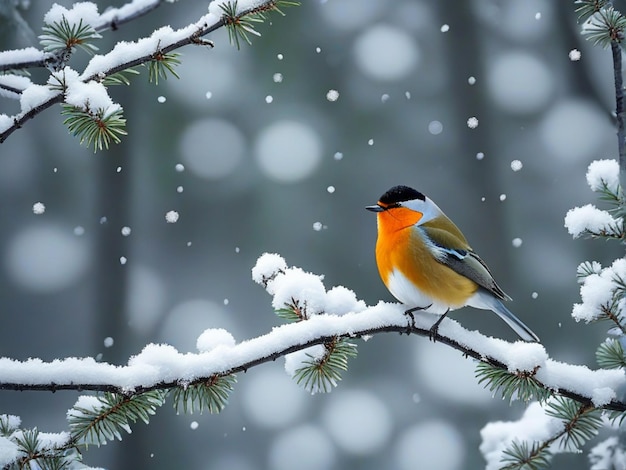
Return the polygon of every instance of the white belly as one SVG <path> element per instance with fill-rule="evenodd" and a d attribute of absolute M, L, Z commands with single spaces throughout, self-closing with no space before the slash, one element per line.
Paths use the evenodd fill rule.
<path fill-rule="evenodd" d="M 440 314 L 444 314 L 446 311 L 454 309 L 451 306 L 433 299 L 415 287 L 413 283 L 409 280 L 398 270 L 394 270 L 388 278 L 388 283 L 387 287 L 394 297 L 407 306 L 406 308 L 423 307 L 425 312 Z M 429 308 L 424 308 L 430 306 Z"/>

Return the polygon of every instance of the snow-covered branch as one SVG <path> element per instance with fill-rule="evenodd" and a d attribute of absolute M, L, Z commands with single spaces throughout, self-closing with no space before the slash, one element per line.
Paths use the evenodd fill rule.
<path fill-rule="evenodd" d="M 105 12 L 98 16 L 93 25 L 96 32 L 103 32 L 109 30 L 115 31 L 121 26 L 141 17 L 156 9 L 164 3 L 173 3 L 173 0 L 132 0 L 121 7 L 113 8 L 108 8 Z M 0 72 L 13 70 L 33 68 L 46 66 L 46 61 L 54 55 L 32 47 L 22 49 L 10 51 L 4 51 L 0 52 Z"/>
<path fill-rule="evenodd" d="M 319 276 L 275 263 L 276 271 L 255 271 L 255 279 L 264 284 L 274 297 L 274 308 L 289 299 L 308 311 L 306 320 L 280 326 L 265 335 L 236 344 L 232 336 L 223 330 L 208 330 L 198 340 L 199 353 L 182 353 L 167 345 L 150 344 L 124 366 L 100 363 L 90 358 L 71 358 L 49 362 L 33 359 L 22 362 L 6 358 L 0 359 L 0 390 L 89 390 L 114 392 L 131 396 L 158 389 L 167 389 L 204 383 L 211 378 L 229 376 L 301 350 L 342 338 L 364 338 L 384 332 L 408 333 L 428 337 L 436 316 L 422 313 L 415 315 L 414 323 L 404 314 L 405 306 L 380 302 L 377 306 L 366 307 L 354 298 L 352 292 L 342 286 L 325 291 Z M 494 367 L 532 380 L 537 386 L 594 407 L 625 412 L 626 405 L 616 392 L 626 384 L 624 372 L 620 370 L 591 370 L 584 366 L 566 364 L 550 359 L 541 344 L 520 342 L 511 343 L 466 330 L 454 320 L 446 319 L 432 339 L 457 349 L 466 355 Z M 262 266 L 270 255 L 264 255 L 256 266 Z M 338 315 L 327 311 L 333 305 Z M 353 311 L 345 312 L 346 308 L 357 306 Z"/>
<path fill-rule="evenodd" d="M 131 42 L 120 42 L 108 53 L 94 56 L 81 74 L 66 66 L 76 46 L 92 51 L 97 48 L 90 42 L 100 37 L 99 32 L 116 27 L 141 16 L 157 7 L 164 0 L 154 0 L 150 2 L 133 1 L 122 7 L 99 14 L 94 3 L 87 2 L 77 3 L 69 10 L 55 4 L 45 17 L 45 34 L 39 38 L 46 47 L 43 51 L 33 48 L 0 53 L 0 71 L 46 65 L 53 73 L 45 86 L 23 81 L 16 87 L 13 83 L 21 78 L 17 75 L 9 74 L 9 82 L 0 79 L 0 93 L 11 98 L 19 98 L 21 111 L 15 115 L 0 114 L 0 143 L 4 142 L 10 135 L 35 116 L 55 104 L 64 102 L 67 91 L 71 84 L 52 76 L 62 70 L 70 70 L 83 83 L 106 83 L 107 78 L 146 63 L 151 66 L 151 78 L 155 69 L 157 77 L 173 70 L 171 65 L 177 62 L 173 51 L 190 44 L 212 46 L 211 42 L 201 38 L 224 26 L 231 28 L 231 37 L 238 45 L 240 36 L 247 40 L 247 33 L 258 34 L 246 17 L 255 16 L 257 20 L 269 11 L 280 11 L 278 6 L 295 4 L 286 0 L 249 0 L 234 2 L 219 0 L 212 1 L 209 5 L 208 13 L 185 27 L 175 30 L 168 26 L 157 29 L 150 36 Z M 83 99 L 82 106 L 71 103 L 73 107 L 93 120 L 97 128 L 106 129 L 106 121 L 101 118 L 106 112 L 95 109 L 91 102 L 91 97 L 88 93 Z M 114 122 L 122 126 L 125 120 L 121 119 Z"/>

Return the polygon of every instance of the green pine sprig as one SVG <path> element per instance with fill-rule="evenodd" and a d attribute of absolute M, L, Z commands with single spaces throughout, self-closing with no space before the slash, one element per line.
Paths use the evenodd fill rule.
<path fill-rule="evenodd" d="M 309 316 L 307 312 L 306 302 L 301 303 L 298 299 L 291 298 L 290 302 L 285 304 L 283 308 L 277 309 L 275 310 L 275 314 L 280 318 L 288 322 L 296 322 L 304 320 L 308 320 Z"/>
<path fill-rule="evenodd" d="M 596 352 L 596 359 L 599 367 L 606 369 L 613 369 L 626 368 L 626 357 L 624 353 L 624 350 L 620 341 L 616 339 L 609 338 L 599 346 Z"/>
<path fill-rule="evenodd" d="M 503 456 L 501 460 L 502 465 L 501 470 L 541 470 L 549 467 L 553 456 L 548 450 L 548 446 L 538 442 L 534 442 L 530 444 L 527 442 L 514 440 L 508 448 L 503 451 Z"/>
<path fill-rule="evenodd" d="M 584 261 L 578 265 L 576 275 L 579 283 L 582 283 L 586 277 L 595 274 L 600 274 L 602 270 L 602 266 L 598 262 Z"/>
<path fill-rule="evenodd" d="M 504 399 L 510 402 L 516 399 L 526 402 L 532 400 L 536 400 L 542 402 L 546 401 L 551 395 L 550 391 L 544 388 L 534 377 L 536 371 L 529 372 L 524 371 L 513 373 L 494 366 L 485 362 L 479 362 L 476 369 L 475 376 L 479 379 L 479 383 L 482 384 L 492 392 L 501 394 Z"/>
<path fill-rule="evenodd" d="M 32 429 L 18 430 L 14 434 L 10 439 L 18 446 L 20 452 L 19 459 L 3 468 L 54 470 L 59 470 L 73 468 L 77 468 L 77 464 L 82 461 L 82 457 L 71 440 L 53 447 L 49 447 L 49 442 L 44 442 L 37 428 Z"/>
<path fill-rule="evenodd" d="M 152 56 L 152 60 L 148 62 L 149 77 L 149 82 L 158 85 L 160 79 L 167 80 L 169 74 L 176 78 L 180 78 L 176 72 L 175 67 L 181 64 L 180 58 L 180 54 L 174 52 L 166 53 L 159 50 Z"/>
<path fill-rule="evenodd" d="M 6 414 L 2 414 L 0 417 L 0 435 L 6 437 L 10 436 L 13 432 L 19 428 L 20 421 L 18 417 Z"/>
<path fill-rule="evenodd" d="M 156 409 L 164 403 L 167 393 L 161 390 L 156 390 L 136 395 L 129 396 L 113 393 L 105 393 L 98 397 L 99 406 L 87 408 L 76 406 L 68 411 L 67 417 L 73 441 L 86 446 L 91 445 L 99 446 L 115 439 L 122 440 L 122 431 L 131 432 L 130 424 L 140 420 L 147 424 L 151 415 L 156 414 Z"/>
<path fill-rule="evenodd" d="M 607 4 L 592 14 L 587 20 L 582 30 L 582 34 L 587 40 L 591 40 L 595 45 L 599 45 L 606 48 L 610 46 L 612 42 L 620 43 L 623 41 L 626 28 L 626 19 L 619 11 L 614 9 L 612 5 Z"/>
<path fill-rule="evenodd" d="M 110 75 L 104 78 L 102 82 L 103 86 L 118 85 L 130 85 L 130 75 L 138 75 L 141 73 L 132 67 Z"/>
<path fill-rule="evenodd" d="M 602 9 L 607 5 L 608 1 L 606 0 L 577 0 L 574 2 L 578 5 L 575 11 L 578 15 L 578 20 L 583 21 Z"/>
<path fill-rule="evenodd" d="M 602 425 L 601 411 L 589 405 L 585 405 L 568 398 L 557 395 L 554 399 L 548 402 L 545 411 L 547 415 L 562 420 L 564 425 L 563 439 L 561 441 L 561 447 L 566 448 L 573 446 L 578 450 L 588 441 L 597 435 L 598 431 Z"/>
<path fill-rule="evenodd" d="M 201 413 L 205 410 L 212 414 L 221 412 L 225 408 L 228 403 L 229 395 L 233 391 L 236 380 L 236 375 L 228 375 L 226 376 L 213 376 L 205 382 L 175 388 L 173 392 L 174 407 L 179 413 L 181 408 L 184 413 L 193 413 L 198 410 Z"/>
<path fill-rule="evenodd" d="M 307 354 L 310 359 L 304 362 L 305 366 L 298 369 L 295 372 L 294 378 L 298 384 L 302 386 L 311 393 L 316 393 L 320 392 L 327 393 L 331 391 L 333 387 L 336 387 L 341 378 L 342 372 L 346 371 L 348 367 L 348 359 L 357 356 L 357 348 L 356 344 L 344 338 L 338 338 L 324 344 L 325 351 L 322 357 L 317 357 Z"/>
<path fill-rule="evenodd" d="M 616 426 L 621 428 L 623 424 L 624 420 L 626 420 L 626 412 L 620 411 L 611 411 L 609 412 L 608 413 L 608 417 L 609 421 Z"/>
<path fill-rule="evenodd" d="M 265 22 L 267 18 L 267 14 L 273 11 L 285 17 L 285 13 L 280 9 L 285 7 L 298 6 L 300 3 L 296 1 L 286 0 L 278 0 L 272 1 L 248 11 L 242 12 L 239 11 L 237 0 L 219 5 L 223 12 L 222 19 L 227 28 L 230 42 L 235 45 L 239 50 L 242 42 L 244 41 L 251 46 L 251 40 L 249 35 L 260 36 L 260 33 L 255 29 L 255 25 Z"/>
<path fill-rule="evenodd" d="M 68 126 L 69 133 L 80 138 L 80 144 L 85 144 L 88 146 L 93 146 L 95 152 L 104 148 L 108 149 L 111 142 L 118 143 L 121 141 L 120 136 L 127 135 L 125 128 L 126 120 L 123 116 L 123 112 L 121 108 L 107 114 L 101 108 L 94 112 L 90 110 L 85 110 L 72 105 L 63 104 L 62 115 L 67 116 L 63 123 Z"/>
<path fill-rule="evenodd" d="M 61 21 L 50 24 L 46 24 L 42 27 L 44 34 L 39 36 L 40 42 L 46 52 L 52 52 L 62 50 L 72 50 L 79 48 L 91 54 L 99 49 L 91 42 L 102 37 L 91 25 L 83 23 L 82 19 L 76 24 L 71 24 L 64 15 Z"/>

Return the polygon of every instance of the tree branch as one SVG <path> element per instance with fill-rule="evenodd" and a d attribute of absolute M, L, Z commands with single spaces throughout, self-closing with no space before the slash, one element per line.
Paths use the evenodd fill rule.
<path fill-rule="evenodd" d="M 622 188 L 626 188 L 626 138 L 624 126 L 624 96 L 622 70 L 622 48 L 619 40 L 611 40 L 611 49 L 613 62 L 614 82 L 616 105 L 616 110 L 618 149 L 620 172 L 620 184 Z"/>
<path fill-rule="evenodd" d="M 277 359 L 293 352 L 340 338 L 356 338 L 388 332 L 409 333 L 427 337 L 432 335 L 430 328 L 437 316 L 423 313 L 415 316 L 415 325 L 409 324 L 402 305 L 381 303 L 362 312 L 340 316 L 328 315 L 314 316 L 308 320 L 284 325 L 267 334 L 241 343 L 232 347 L 219 347 L 209 352 L 194 354 L 177 354 L 177 359 L 159 363 L 149 359 L 149 355 L 142 353 L 132 358 L 127 366 L 116 366 L 105 363 L 97 363 L 90 358 L 80 359 L 73 358 L 46 363 L 39 360 L 15 361 L 6 358 L 0 359 L 0 389 L 22 391 L 54 391 L 64 390 L 114 392 L 131 396 L 158 389 L 167 389 L 201 383 L 212 377 L 228 376 Z M 626 402 L 615 399 L 598 407 L 592 403 L 593 393 L 585 393 L 570 388 L 572 383 L 583 383 L 589 380 L 588 374 L 594 375 L 593 379 L 599 388 L 608 387 L 615 388 L 624 383 L 623 374 L 617 370 L 607 378 L 606 371 L 592 371 L 582 366 L 573 366 L 546 359 L 533 370 L 534 379 L 539 386 L 588 406 L 618 411 L 626 411 Z M 499 369 L 511 372 L 510 353 L 516 348 L 544 348 L 536 343 L 510 343 L 466 330 L 453 320 L 446 319 L 432 339 L 461 351 L 464 355 L 489 364 Z"/>
<path fill-rule="evenodd" d="M 134 0 L 133 0 L 120 7 L 109 9 L 100 15 L 101 24 L 93 26 L 95 30 L 100 33 L 109 30 L 115 31 L 121 26 L 145 15 L 159 7 L 166 1 L 162 0 L 154 0 L 150 3 L 145 5 L 140 8 L 133 7 Z M 38 67 L 45 68 L 47 61 L 54 55 L 40 51 L 41 58 L 37 59 L 28 58 L 21 61 L 14 61 L 10 63 L 0 63 L 0 72 L 9 70 L 34 68 Z M 18 51 L 10 51 L 15 53 Z"/>
<path fill-rule="evenodd" d="M 190 44 L 203 45 L 211 44 L 201 39 L 205 35 L 209 34 L 220 28 L 238 21 L 245 16 L 273 9 L 276 5 L 276 0 L 267 0 L 253 7 L 238 12 L 236 18 L 228 18 L 223 14 L 217 21 L 209 22 L 215 15 L 210 14 L 205 15 L 196 23 L 165 35 L 157 29 L 148 40 L 158 39 L 158 46 L 149 54 L 144 54 L 119 62 L 112 66 L 104 68 L 95 66 L 96 63 L 109 63 L 109 59 L 116 59 L 115 48 L 107 54 L 94 56 L 83 73 L 81 80 L 86 83 L 92 80 L 100 81 L 109 76 L 124 70 L 156 60 L 157 54 L 164 54 Z M 32 108 L 27 112 L 13 116 L 13 124 L 0 133 L 0 143 L 4 142 L 13 132 L 22 127 L 24 123 L 54 104 L 63 102 L 63 92 L 58 92 L 58 94 Z M 130 15 L 126 18 L 116 18 L 117 24 L 135 19 Z"/>

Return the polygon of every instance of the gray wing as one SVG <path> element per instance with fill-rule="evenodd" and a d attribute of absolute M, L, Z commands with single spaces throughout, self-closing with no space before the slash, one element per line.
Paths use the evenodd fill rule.
<path fill-rule="evenodd" d="M 460 274 L 475 282 L 493 294 L 498 298 L 502 300 L 510 300 L 510 298 L 496 283 L 489 269 L 482 259 L 471 250 L 453 249 L 443 247 L 433 242 L 437 248 L 439 256 L 437 256 L 438 261 Z"/>

